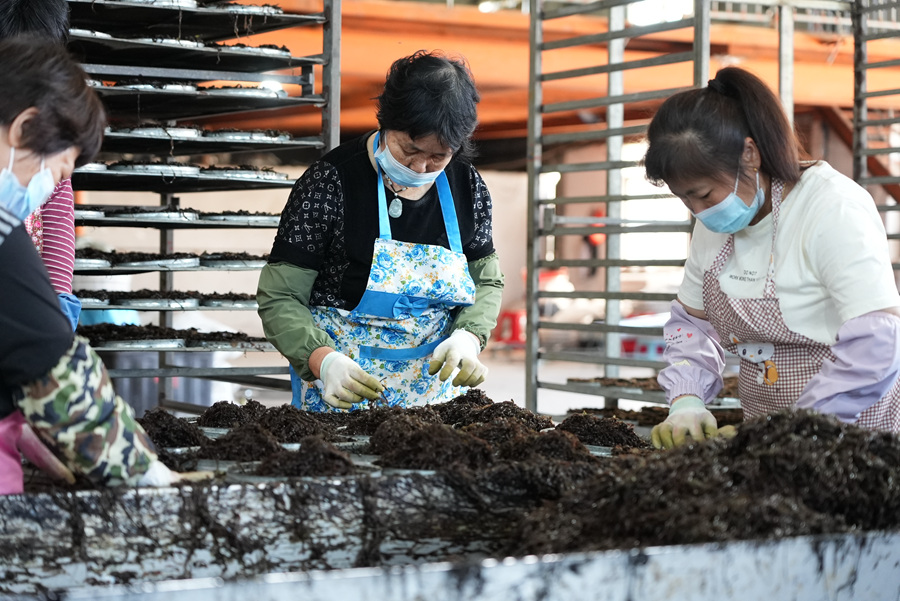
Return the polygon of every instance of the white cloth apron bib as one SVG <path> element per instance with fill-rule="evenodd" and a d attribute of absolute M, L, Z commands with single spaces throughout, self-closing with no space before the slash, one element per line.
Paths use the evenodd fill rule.
<path fill-rule="evenodd" d="M 703 288 L 703 301 L 707 316 L 719 335 L 725 349 L 741 357 L 739 376 L 739 396 L 745 419 L 792 407 L 810 379 L 818 373 L 823 361 L 835 359 L 829 345 L 817 342 L 790 329 L 783 319 L 774 281 L 774 244 L 784 186 L 783 182 L 774 179 L 772 186 L 772 212 L 773 216 L 772 251 L 767 272 L 763 298 L 730 298 L 720 289 L 719 276 L 734 250 L 734 237 L 729 236 L 710 268 L 704 273 Z M 900 431 L 900 381 L 882 399 L 861 414 L 857 424 L 871 429 Z M 768 348 L 765 361 L 750 361 L 738 349 L 755 343 L 763 343 Z"/>
<path fill-rule="evenodd" d="M 475 288 L 462 247 L 455 207 L 446 174 L 442 172 L 436 181 L 439 199 L 451 250 L 440 246 L 400 242 L 392 239 L 386 199 L 380 170 L 376 166 L 378 191 L 380 236 L 375 241 L 373 259 L 367 286 L 358 306 L 351 311 L 319 306 L 310 308 L 316 325 L 328 333 L 334 342 L 337 350 L 354 360 L 368 373 L 384 383 L 386 404 L 399 407 L 445 402 L 464 392 L 462 388 L 453 386 L 450 379 L 442 383 L 437 376 L 428 376 L 428 358 L 449 333 L 454 308 L 474 304 Z M 321 381 L 303 382 L 292 371 L 293 405 L 307 411 L 339 411 L 323 402 L 323 385 Z M 353 409 L 366 408 L 376 403 L 364 400 Z"/>

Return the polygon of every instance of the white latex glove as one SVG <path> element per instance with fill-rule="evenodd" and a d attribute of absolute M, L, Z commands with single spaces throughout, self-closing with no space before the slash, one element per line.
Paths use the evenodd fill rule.
<path fill-rule="evenodd" d="M 717 421 L 699 397 L 691 395 L 685 395 L 677 399 L 672 403 L 669 415 L 665 421 L 657 425 L 652 429 L 651 436 L 653 446 L 657 448 L 671 448 L 685 444 L 687 434 L 695 441 L 699 441 L 714 437 L 718 434 Z"/>
<path fill-rule="evenodd" d="M 432 360 L 429 365 L 429 375 L 434 375 L 440 371 L 439 379 L 445 382 L 457 367 L 459 371 L 452 382 L 454 386 L 464 386 L 471 387 L 476 386 L 484 381 L 488 372 L 487 367 L 480 362 L 477 357 L 481 349 L 480 341 L 477 336 L 465 330 L 455 330 L 448 339 L 439 344 L 434 351 Z"/>
<path fill-rule="evenodd" d="M 374 401 L 378 399 L 385 388 L 377 379 L 366 372 L 353 360 L 341 353 L 335 351 L 327 354 L 322 361 L 320 368 L 320 379 L 324 385 L 324 391 L 323 400 L 330 406 L 341 409 L 350 409 L 353 404 L 360 402 L 365 398 Z"/>
<path fill-rule="evenodd" d="M 181 473 L 172 471 L 160 461 L 156 459 L 150 466 L 138 482 L 138 486 L 149 487 L 165 487 L 183 481 L 196 481 L 209 479 L 213 477 L 213 472 L 208 471 L 185 472 Z"/>

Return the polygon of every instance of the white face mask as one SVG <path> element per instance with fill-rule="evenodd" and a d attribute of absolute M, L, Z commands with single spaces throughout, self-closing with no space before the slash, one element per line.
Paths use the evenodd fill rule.
<path fill-rule="evenodd" d="M 27 186 L 22 185 L 12 170 L 14 159 L 15 148 L 10 148 L 10 156 L 9 165 L 0 172 L 0 205 L 22 221 L 36 209 L 45 203 L 52 193 L 56 186 L 52 172 L 49 167 L 45 167 L 45 162 L 42 158 L 40 170 L 32 177 Z"/>
<path fill-rule="evenodd" d="M 422 186 L 433 183 L 443 170 L 421 173 L 415 171 L 403 165 L 394 158 L 389 149 L 385 138 L 383 147 L 377 148 L 374 154 L 377 163 L 394 184 L 405 187 L 413 188 Z M 377 137 L 374 143 L 378 144 L 379 141 Z"/>

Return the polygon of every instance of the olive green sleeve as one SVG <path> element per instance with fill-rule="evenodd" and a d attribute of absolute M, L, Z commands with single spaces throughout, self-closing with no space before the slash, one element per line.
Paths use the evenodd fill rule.
<path fill-rule="evenodd" d="M 317 275 L 316 271 L 299 267 L 285 262 L 265 265 L 261 272 L 257 291 L 258 313 L 261 319 L 265 336 L 289 361 L 300 378 L 307 381 L 316 380 L 308 366 L 309 355 L 316 349 L 325 346 L 335 348 L 334 343 L 326 332 L 316 327 L 309 306 L 309 299 Z"/>
<path fill-rule="evenodd" d="M 492 331 L 496 326 L 501 304 L 504 276 L 500 269 L 499 257 L 495 252 L 486 257 L 468 263 L 469 272 L 475 284 L 476 296 L 474 304 L 460 310 L 453 323 L 452 330 L 463 329 L 477 336 L 481 342 L 482 349 L 484 348 Z"/>

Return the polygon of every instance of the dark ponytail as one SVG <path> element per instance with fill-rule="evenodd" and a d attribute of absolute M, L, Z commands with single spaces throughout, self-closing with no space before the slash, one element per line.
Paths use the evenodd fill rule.
<path fill-rule="evenodd" d="M 674 95 L 664 102 L 650 124 L 647 135 L 649 146 L 643 162 L 648 180 L 659 186 L 672 179 L 683 180 L 710 177 L 726 180 L 733 177 L 740 165 L 745 138 L 752 138 L 760 152 L 762 173 L 792 184 L 800 179 L 800 145 L 778 99 L 762 80 L 745 70 L 735 67 L 729 67 L 719 71 L 707 88 L 690 90 Z"/>

